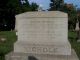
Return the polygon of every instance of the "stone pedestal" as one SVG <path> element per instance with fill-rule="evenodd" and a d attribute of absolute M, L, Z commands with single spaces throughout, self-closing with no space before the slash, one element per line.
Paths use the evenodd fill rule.
<path fill-rule="evenodd" d="M 69 42 L 68 41 L 68 18 L 67 14 L 62 12 L 56 11 L 52 11 L 50 12 L 29 12 L 21 14 L 16 16 L 16 28 L 18 37 L 18 41 L 14 44 L 14 52 L 10 53 L 11 54 L 6 55 L 6 59 L 9 60 L 33 60 L 31 59 L 38 60 L 78 60 L 78 59 L 74 51 L 72 50 L 71 52 L 71 47 Z"/>
<path fill-rule="evenodd" d="M 43 54 L 33 54 L 35 53 L 30 54 L 26 53 L 28 54 L 24 53 L 16 53 L 12 52 L 8 54 L 7 54 L 5 58 L 7 59 L 5 60 L 79 60 L 74 50 L 73 49 L 71 55 L 55 55 L 45 54 L 47 55 Z"/>

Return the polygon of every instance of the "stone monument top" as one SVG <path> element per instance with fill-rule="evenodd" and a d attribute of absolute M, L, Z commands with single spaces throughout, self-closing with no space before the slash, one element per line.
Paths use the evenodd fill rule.
<path fill-rule="evenodd" d="M 20 18 L 24 17 L 22 18 L 29 17 L 64 17 L 64 18 L 69 16 L 66 15 L 68 14 L 63 12 L 57 11 L 37 11 L 39 12 L 36 11 L 34 12 L 26 12 L 15 16 L 18 18 L 19 17 Z"/>

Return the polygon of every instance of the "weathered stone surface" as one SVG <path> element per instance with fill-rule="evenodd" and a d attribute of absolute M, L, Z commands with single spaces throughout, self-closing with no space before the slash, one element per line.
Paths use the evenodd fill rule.
<path fill-rule="evenodd" d="M 71 55 L 55 55 L 45 54 L 47 55 L 41 54 L 35 54 L 31 53 L 33 54 L 30 54 L 26 53 L 28 54 L 24 53 L 16 53 L 12 52 L 7 55 L 6 55 L 5 59 L 8 60 L 29 60 L 28 57 L 31 56 L 36 58 L 33 60 L 79 60 L 75 52 L 74 51 L 73 49 Z"/>
<path fill-rule="evenodd" d="M 21 14 L 16 16 L 16 28 L 18 32 L 17 33 L 18 37 L 18 41 L 14 44 L 14 52 L 18 52 L 29 53 L 44 54 L 48 54 L 61 55 L 70 55 L 71 53 L 71 47 L 68 41 L 68 18 L 67 14 L 62 12 L 56 11 L 53 11 L 49 12 L 29 12 Z"/>
<path fill-rule="evenodd" d="M 70 55 L 71 54 L 71 51 L 70 51 L 71 50 L 70 47 L 69 47 L 70 46 L 69 44 L 68 45 L 67 44 L 64 44 L 64 45 L 59 45 L 59 44 L 57 44 L 56 45 L 53 43 L 53 44 L 50 44 L 48 45 L 48 44 L 30 44 L 25 42 L 23 43 L 23 42 L 17 42 L 16 45 L 14 45 L 16 47 L 14 48 L 14 52 L 17 52 L 20 53 L 20 52 L 23 52 L 23 53 L 36 53 L 36 54 L 51 54 L 51 55 Z M 68 45 L 69 45 L 69 46 Z"/>

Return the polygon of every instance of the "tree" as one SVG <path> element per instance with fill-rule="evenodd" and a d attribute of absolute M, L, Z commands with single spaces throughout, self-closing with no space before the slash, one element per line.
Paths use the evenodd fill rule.
<path fill-rule="evenodd" d="M 72 30 L 73 28 L 74 30 L 76 26 L 77 16 L 77 12 L 75 6 L 72 5 L 74 4 L 64 4 L 62 11 L 68 13 L 68 28 Z"/>
<path fill-rule="evenodd" d="M 30 11 L 35 11 L 37 9 L 38 5 L 36 3 L 32 3 L 31 6 L 28 1 L 29 0 L 0 0 L 0 30 L 14 30 L 15 26 L 15 15 L 25 12 Z M 21 3 L 21 1 L 25 1 L 25 3 Z"/>
<path fill-rule="evenodd" d="M 29 0 L 22 0 L 26 2 L 22 4 L 23 3 L 20 3 L 21 13 L 29 11 L 31 11 L 30 5 L 28 1 Z"/>
<path fill-rule="evenodd" d="M 8 9 L 7 8 L 7 4 L 9 0 L 5 1 L 7 0 L 3 0 L 1 1 L 0 2 L 0 30 L 3 30 L 3 26 L 5 29 L 6 23 L 7 25 L 6 19 L 8 15 L 7 14 Z"/>
<path fill-rule="evenodd" d="M 30 9 L 30 5 L 28 1 L 29 0 L 24 0 L 26 2 L 22 4 L 22 2 L 23 0 L 9 0 L 7 4 L 7 7 L 8 5 L 9 9 L 13 9 L 15 12 L 15 14 L 18 14 L 32 10 Z"/>
<path fill-rule="evenodd" d="M 31 11 L 37 11 L 38 7 L 39 7 L 36 3 L 32 3 L 31 6 Z"/>
<path fill-rule="evenodd" d="M 50 5 L 50 9 L 48 10 L 61 10 L 61 9 L 63 5 L 63 0 L 49 0 L 51 1 Z"/>
<path fill-rule="evenodd" d="M 19 5 L 17 4 L 18 3 L 18 0 L 15 1 L 15 0 L 8 0 L 6 1 L 6 0 L 3 0 L 3 2 L 1 2 L 3 5 L 0 5 L 0 6 L 2 6 L 2 8 L 0 8 L 1 9 L 0 13 L 2 14 L 0 16 L 3 18 L 0 20 L 2 22 L 0 23 L 0 30 L 11 30 L 12 29 L 13 30 L 15 28 L 15 14 L 16 14 L 15 5 L 16 7 Z M 5 2 L 4 1 L 5 1 Z M 14 3 L 15 2 L 15 3 Z M 14 3 L 14 4 L 13 3 Z"/>
<path fill-rule="evenodd" d="M 64 4 L 63 0 L 51 0 L 50 7 L 49 11 L 50 10 L 57 10 L 62 11 L 68 13 L 68 25 L 69 29 L 75 29 L 77 17 L 76 9 L 74 5 L 73 7 L 73 4 Z"/>

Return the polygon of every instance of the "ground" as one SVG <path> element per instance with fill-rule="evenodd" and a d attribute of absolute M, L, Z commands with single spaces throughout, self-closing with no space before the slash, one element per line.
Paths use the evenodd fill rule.
<path fill-rule="evenodd" d="M 68 37 L 72 47 L 76 52 L 80 60 L 80 42 L 77 42 L 76 37 L 77 36 L 76 32 L 70 31 L 69 32 Z"/>
<path fill-rule="evenodd" d="M 17 38 L 15 32 L 16 31 L 2 31 L 4 32 L 0 32 L 0 60 L 4 60 L 4 55 L 8 53 L 13 50 L 13 44 L 16 42 Z M 75 49 L 76 52 L 80 60 L 80 43 L 76 41 L 76 35 L 77 37 L 76 32 L 69 31 L 69 36 L 68 34 L 69 38 L 68 36 L 70 42 L 73 49 Z M 6 38 L 6 40 L 5 41 L 1 41 L 1 38 Z"/>
<path fill-rule="evenodd" d="M 14 31 L 2 31 L 4 32 L 0 32 L 0 60 L 3 60 L 4 59 L 4 55 L 8 53 L 13 50 L 13 44 L 17 39 L 16 40 L 16 35 Z M 5 41 L 1 41 L 1 38 L 6 38 L 6 40 Z"/>

